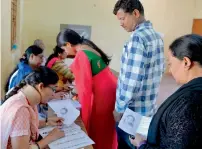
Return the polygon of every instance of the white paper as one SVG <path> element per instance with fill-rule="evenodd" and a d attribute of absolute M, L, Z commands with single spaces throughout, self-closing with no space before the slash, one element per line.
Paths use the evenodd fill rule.
<path fill-rule="evenodd" d="M 81 130 L 79 126 L 75 124 L 74 124 L 70 126 L 66 126 L 61 129 L 65 132 L 65 137 L 64 137 L 53 142 L 49 144 L 50 149 L 76 149 L 84 147 L 90 145 L 94 144 L 94 142 L 87 136 L 85 132 Z M 44 137 L 55 127 L 48 127 L 46 128 L 40 129 L 39 131 L 42 136 L 43 137 Z"/>
<path fill-rule="evenodd" d="M 68 125 L 68 126 L 72 124 L 77 118 L 80 114 L 80 111 L 75 108 L 72 104 L 70 99 L 65 99 L 67 100 L 55 100 L 51 101 L 48 103 L 49 105 L 54 111 L 57 115 L 59 117 L 65 118 L 64 119 L 64 124 Z"/>
<path fill-rule="evenodd" d="M 81 127 L 74 123 L 73 124 L 69 126 L 65 125 L 64 125 L 60 128 L 64 131 L 69 132 L 67 131 L 72 131 L 76 129 L 79 129 L 80 131 Z M 52 130 L 53 130 L 54 127 L 53 126 L 50 126 L 46 127 L 39 129 L 39 132 L 40 134 L 43 138 L 48 135 L 48 133 Z"/>
<path fill-rule="evenodd" d="M 137 133 L 138 133 L 146 137 L 147 137 L 148 133 L 148 131 L 151 121 L 152 118 L 150 117 L 142 116 L 139 126 L 136 132 Z"/>
<path fill-rule="evenodd" d="M 149 125 L 150 125 L 151 119 L 150 117 L 141 116 L 141 115 L 127 108 L 123 115 L 123 117 L 122 117 L 120 122 L 118 126 L 120 128 L 127 133 L 135 136 L 136 133 L 138 133 L 146 137 L 147 137 Z"/>
<path fill-rule="evenodd" d="M 143 117 L 139 114 L 127 108 L 123 115 L 123 116 L 120 121 L 118 127 L 120 128 L 127 133 L 132 135 L 136 135 L 135 134 L 140 123 L 141 117 Z"/>
<path fill-rule="evenodd" d="M 80 109 L 81 108 L 81 104 L 77 101 L 75 100 L 71 100 L 72 103 L 75 108 Z"/>

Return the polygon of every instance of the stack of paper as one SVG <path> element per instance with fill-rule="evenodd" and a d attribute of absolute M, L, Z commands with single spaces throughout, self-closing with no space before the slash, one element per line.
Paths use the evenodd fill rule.
<path fill-rule="evenodd" d="M 65 135 L 66 136 L 53 142 L 49 144 L 50 149 L 76 149 L 84 147 L 95 143 L 87 136 L 85 132 L 81 130 L 80 126 L 79 126 L 74 123 L 70 126 L 64 125 L 62 129 L 64 131 Z M 50 131 L 53 130 L 54 127 L 47 127 L 39 130 L 39 132 L 42 136 L 43 137 L 47 136 Z"/>

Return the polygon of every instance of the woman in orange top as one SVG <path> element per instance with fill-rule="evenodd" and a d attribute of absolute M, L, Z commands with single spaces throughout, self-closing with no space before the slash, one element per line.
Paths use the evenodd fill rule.
<path fill-rule="evenodd" d="M 67 56 L 66 52 L 62 49 L 59 47 L 57 46 L 54 48 L 54 52 L 49 56 L 47 61 L 46 64 L 47 67 L 52 69 L 53 70 L 58 74 L 59 78 L 59 80 L 57 86 L 57 91 L 68 90 L 68 86 L 64 84 L 68 83 L 67 82 L 67 81 L 72 82 L 74 78 L 74 77 L 68 66 L 64 63 L 64 59 L 65 60 Z"/>

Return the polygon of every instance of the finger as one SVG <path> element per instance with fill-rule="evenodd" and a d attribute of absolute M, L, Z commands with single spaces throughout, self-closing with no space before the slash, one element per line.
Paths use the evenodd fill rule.
<path fill-rule="evenodd" d="M 62 122 L 58 122 L 57 125 L 58 126 L 62 126 L 64 124 Z"/>
<path fill-rule="evenodd" d="M 61 119 L 61 117 L 59 117 L 55 116 L 57 117 L 52 117 L 49 119 L 55 122 L 62 120 Z"/>

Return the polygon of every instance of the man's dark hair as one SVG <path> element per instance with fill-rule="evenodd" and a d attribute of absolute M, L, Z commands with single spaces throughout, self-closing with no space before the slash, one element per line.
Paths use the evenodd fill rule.
<path fill-rule="evenodd" d="M 139 0 L 118 0 L 116 4 L 115 5 L 113 12 L 115 14 L 115 16 L 120 9 L 121 9 L 126 13 L 130 13 L 130 14 L 136 9 L 141 13 L 139 14 L 144 15 L 144 10 L 143 6 Z"/>

